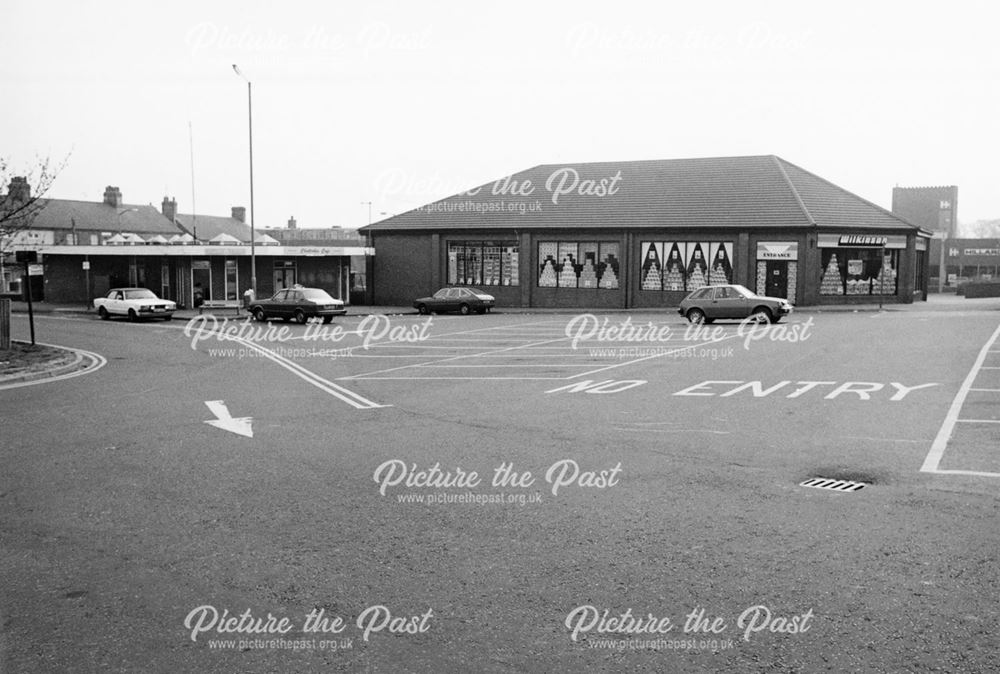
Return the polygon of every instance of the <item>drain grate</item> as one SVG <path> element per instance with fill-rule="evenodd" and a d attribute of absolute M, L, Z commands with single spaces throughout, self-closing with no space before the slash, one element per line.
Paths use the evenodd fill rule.
<path fill-rule="evenodd" d="M 800 486 L 817 488 L 836 491 L 847 492 L 855 492 L 865 487 L 866 483 L 844 480 L 821 478 L 812 478 L 801 483 Z"/>

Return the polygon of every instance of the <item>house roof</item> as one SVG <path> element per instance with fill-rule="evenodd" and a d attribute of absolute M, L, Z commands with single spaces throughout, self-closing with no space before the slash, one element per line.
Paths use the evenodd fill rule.
<path fill-rule="evenodd" d="M 213 239 L 222 234 L 233 237 L 238 241 L 250 243 L 251 237 L 251 231 L 249 225 L 237 219 L 230 217 L 187 214 L 176 214 L 175 219 L 179 226 L 186 232 L 196 236 L 197 240 L 204 241 Z"/>
<path fill-rule="evenodd" d="M 364 227 L 359 231 L 557 228 L 579 229 L 616 227 L 637 228 L 777 228 L 812 226 L 844 229 L 917 230 L 916 225 L 777 156 L 758 156 L 541 165 Z"/>
<path fill-rule="evenodd" d="M 144 235 L 164 234 L 169 235 L 177 233 L 178 229 L 153 206 L 126 204 L 116 207 L 105 203 L 58 199 L 39 199 L 40 209 L 32 224 L 32 229 L 68 230 L 106 232 L 132 232 Z"/>

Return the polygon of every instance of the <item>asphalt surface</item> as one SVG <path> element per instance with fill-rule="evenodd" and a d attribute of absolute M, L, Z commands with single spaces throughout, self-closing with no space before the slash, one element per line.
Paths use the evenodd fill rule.
<path fill-rule="evenodd" d="M 99 353 L 107 364 L 74 379 L 1 390 L 0 573 L 3 583 L 0 661 L 5 671 L 686 671 L 916 671 L 998 671 L 998 511 L 1000 416 L 1000 307 L 982 302 L 881 312 L 795 314 L 787 324 L 752 332 L 728 322 L 694 335 L 670 312 L 579 316 L 547 313 L 341 319 L 328 327 L 228 322 L 133 324 L 84 316 L 37 316 L 39 340 Z M 799 486 L 811 476 L 864 482 L 859 491 L 839 492 Z M 26 317 L 17 315 L 14 336 L 27 331 Z M 230 330 L 225 341 L 208 331 Z"/>

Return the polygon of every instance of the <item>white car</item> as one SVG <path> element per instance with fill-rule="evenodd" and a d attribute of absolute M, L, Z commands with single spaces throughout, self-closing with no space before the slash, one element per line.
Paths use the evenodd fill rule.
<path fill-rule="evenodd" d="M 93 303 L 101 319 L 106 321 L 113 315 L 127 316 L 130 320 L 135 321 L 145 318 L 161 318 L 165 320 L 171 320 L 177 306 L 174 302 L 160 299 L 150 290 L 143 288 L 116 288 L 110 290 L 105 297 L 96 298 Z"/>

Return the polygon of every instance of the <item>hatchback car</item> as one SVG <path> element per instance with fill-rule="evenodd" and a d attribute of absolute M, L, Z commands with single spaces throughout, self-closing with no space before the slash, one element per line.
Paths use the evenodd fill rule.
<path fill-rule="evenodd" d="M 758 295 L 741 285 L 713 285 L 700 288 L 692 292 L 681 301 L 678 312 L 692 323 L 710 323 L 717 319 L 743 319 L 752 318 L 758 322 L 777 323 L 780 319 L 793 311 L 792 305 L 785 299 Z"/>
<path fill-rule="evenodd" d="M 255 301 L 250 304 L 250 311 L 256 321 L 265 321 L 272 318 L 287 320 L 293 319 L 299 323 L 304 323 L 311 318 L 320 317 L 327 324 L 336 316 L 346 314 L 346 308 L 343 301 L 333 298 L 324 290 L 315 288 L 294 287 L 278 291 L 271 298 Z"/>
<path fill-rule="evenodd" d="M 420 298 L 413 302 L 413 306 L 422 314 L 428 314 L 432 312 L 440 312 L 457 311 L 464 315 L 474 311 L 481 314 L 491 310 L 495 305 L 495 297 L 477 289 L 466 287 L 449 287 L 438 290 L 433 296 Z"/>

